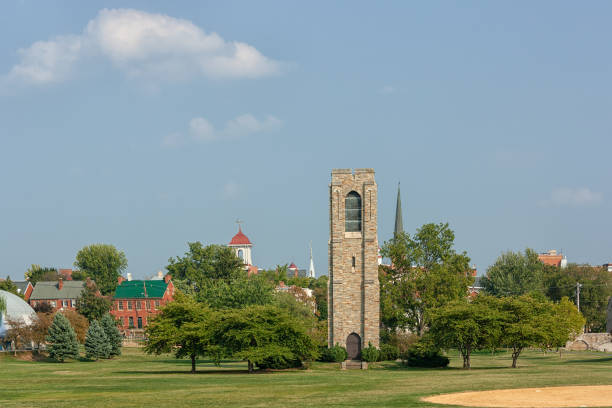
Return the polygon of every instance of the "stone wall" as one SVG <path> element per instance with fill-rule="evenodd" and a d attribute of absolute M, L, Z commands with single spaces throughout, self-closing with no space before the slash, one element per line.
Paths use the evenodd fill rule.
<path fill-rule="evenodd" d="M 346 338 L 353 332 L 360 336 L 363 348 L 371 342 L 374 346 L 379 347 L 379 293 L 378 270 L 377 213 L 377 188 L 373 169 L 333 169 L 330 187 L 329 294 L 329 346 L 339 344 L 346 347 Z M 345 198 L 353 190 L 361 196 L 362 208 L 362 230 L 358 232 L 345 232 Z"/>
<path fill-rule="evenodd" d="M 583 333 L 577 337 L 574 341 L 568 341 L 565 347 L 566 349 L 578 351 L 579 350 L 612 351 L 612 334 L 608 333 Z"/>

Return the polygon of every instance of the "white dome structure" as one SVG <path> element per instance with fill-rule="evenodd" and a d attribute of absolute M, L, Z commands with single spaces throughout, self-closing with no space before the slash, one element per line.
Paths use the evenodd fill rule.
<path fill-rule="evenodd" d="M 37 317 L 35 312 L 31 306 L 21 298 L 18 296 L 6 291 L 0 290 L 0 297 L 4 298 L 6 305 L 6 311 L 0 313 L 0 338 L 3 338 L 10 327 L 8 324 L 7 320 L 22 320 L 27 324 L 32 324 Z"/>

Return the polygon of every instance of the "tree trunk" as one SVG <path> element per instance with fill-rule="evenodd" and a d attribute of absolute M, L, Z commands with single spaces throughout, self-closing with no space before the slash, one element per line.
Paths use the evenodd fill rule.
<path fill-rule="evenodd" d="M 248 371 L 249 373 L 253 373 L 254 369 L 253 363 L 249 360 L 248 361 Z"/>
<path fill-rule="evenodd" d="M 196 356 L 195 354 L 191 354 L 190 356 L 191 360 L 191 373 L 194 374 L 196 373 Z"/>
<path fill-rule="evenodd" d="M 469 369 L 471 368 L 470 359 L 470 348 L 466 348 L 462 353 L 463 361 L 463 368 L 465 369 Z"/>
<path fill-rule="evenodd" d="M 517 360 L 522 350 L 522 348 L 513 348 L 512 357 L 512 368 L 517 368 Z"/>

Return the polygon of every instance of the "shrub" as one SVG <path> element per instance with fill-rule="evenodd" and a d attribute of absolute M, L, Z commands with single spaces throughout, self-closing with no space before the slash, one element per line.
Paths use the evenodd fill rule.
<path fill-rule="evenodd" d="M 419 340 L 419 336 L 415 334 L 411 333 L 391 332 L 386 332 L 381 338 L 382 343 L 397 347 L 400 353 L 404 353 L 408 351 L 408 348 Z"/>
<path fill-rule="evenodd" d="M 382 344 L 380 348 L 379 359 L 379 361 L 394 361 L 398 359 L 400 355 L 400 351 L 398 347 L 394 345 L 388 344 Z"/>
<path fill-rule="evenodd" d="M 297 368 L 302 367 L 303 363 L 300 359 L 294 359 L 292 360 L 284 358 L 282 356 L 269 357 L 262 361 L 257 363 L 256 366 L 262 369 L 280 369 Z"/>
<path fill-rule="evenodd" d="M 320 361 L 327 362 L 340 362 L 345 361 L 348 355 L 345 348 L 337 344 L 330 348 L 323 348 L 321 351 Z"/>
<path fill-rule="evenodd" d="M 361 358 L 363 361 L 370 362 L 374 362 L 378 361 L 379 355 L 380 354 L 379 350 L 375 347 L 370 342 L 367 347 L 361 350 Z"/>
<path fill-rule="evenodd" d="M 403 353 L 401 357 L 405 364 L 412 367 L 422 367 L 429 368 L 446 367 L 449 363 L 449 359 L 441 353 L 440 349 L 434 344 L 430 337 L 424 335 L 420 340 L 409 347 L 406 353 Z"/>

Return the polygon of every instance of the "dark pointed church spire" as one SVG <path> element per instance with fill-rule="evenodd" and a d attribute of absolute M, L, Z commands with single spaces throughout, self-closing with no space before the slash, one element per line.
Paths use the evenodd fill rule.
<path fill-rule="evenodd" d="M 400 190 L 400 185 L 398 181 L 398 189 L 397 198 L 396 209 L 395 220 L 394 237 L 396 237 L 399 233 L 403 233 L 404 232 L 403 228 L 402 213 L 401 201 Z"/>

